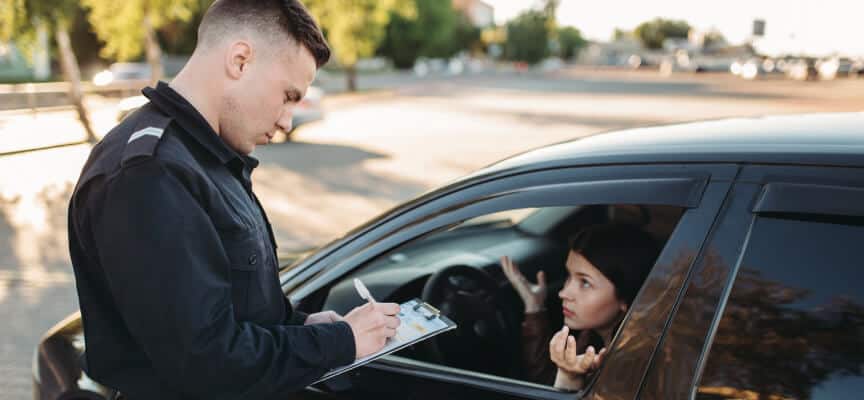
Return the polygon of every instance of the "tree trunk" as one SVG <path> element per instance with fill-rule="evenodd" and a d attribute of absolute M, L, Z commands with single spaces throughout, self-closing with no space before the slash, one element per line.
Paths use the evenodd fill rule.
<path fill-rule="evenodd" d="M 357 71 L 355 65 L 346 66 L 345 73 L 346 71 L 347 86 L 347 90 L 350 92 L 356 92 L 357 88 Z"/>
<path fill-rule="evenodd" d="M 71 47 L 68 31 L 62 26 L 57 26 L 55 33 L 56 39 L 60 55 L 62 72 L 66 80 L 69 84 L 69 96 L 76 109 L 80 121 L 86 132 L 88 142 L 95 144 L 98 140 L 91 126 L 87 110 L 84 104 L 81 83 L 80 71 L 78 66 L 77 59 Z"/>
<path fill-rule="evenodd" d="M 162 51 L 157 39 L 155 31 L 152 25 L 151 19 L 149 15 L 145 15 L 143 24 L 145 29 L 146 49 L 146 57 L 151 69 L 151 78 L 150 82 L 151 86 L 155 86 L 158 81 L 162 79 L 164 74 L 162 62 Z"/>

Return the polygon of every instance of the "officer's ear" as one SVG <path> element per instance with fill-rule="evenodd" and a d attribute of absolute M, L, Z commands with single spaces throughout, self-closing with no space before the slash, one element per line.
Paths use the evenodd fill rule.
<path fill-rule="evenodd" d="M 229 47 L 226 57 L 226 74 L 232 79 L 238 79 L 242 76 L 252 59 L 253 55 L 252 47 L 249 42 L 242 40 L 234 41 Z"/>

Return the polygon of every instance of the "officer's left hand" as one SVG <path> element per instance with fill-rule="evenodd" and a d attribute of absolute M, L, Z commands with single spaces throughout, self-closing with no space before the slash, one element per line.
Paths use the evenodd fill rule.
<path fill-rule="evenodd" d="M 344 320 L 344 318 L 339 314 L 333 311 L 321 311 L 323 312 L 314 313 L 309 315 L 303 325 L 308 325 L 326 323 L 331 323 Z"/>

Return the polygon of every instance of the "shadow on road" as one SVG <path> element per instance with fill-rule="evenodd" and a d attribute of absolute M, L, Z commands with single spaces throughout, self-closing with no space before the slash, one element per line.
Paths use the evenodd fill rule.
<path fill-rule="evenodd" d="M 262 165 L 277 166 L 282 169 L 299 174 L 318 185 L 328 193 L 344 193 L 369 199 L 379 199 L 389 201 L 400 201 L 405 199 L 406 194 L 415 194 L 427 189 L 424 185 L 401 179 L 396 179 L 372 172 L 363 164 L 370 160 L 391 158 L 387 155 L 345 145 L 296 142 L 289 142 L 262 147 L 256 150 L 255 156 L 261 161 Z M 255 184 L 264 185 L 272 189 L 298 191 L 302 192 L 304 188 L 285 187 L 277 181 L 259 181 Z"/>

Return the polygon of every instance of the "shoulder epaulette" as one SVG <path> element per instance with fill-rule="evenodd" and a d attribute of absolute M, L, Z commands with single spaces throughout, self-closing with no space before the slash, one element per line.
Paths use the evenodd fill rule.
<path fill-rule="evenodd" d="M 157 111 L 145 112 L 141 117 L 141 121 L 136 125 L 141 128 L 132 133 L 127 142 L 122 156 L 121 165 L 124 165 L 131 160 L 141 157 L 149 157 L 154 154 L 165 130 L 171 122 L 172 118 Z"/>

